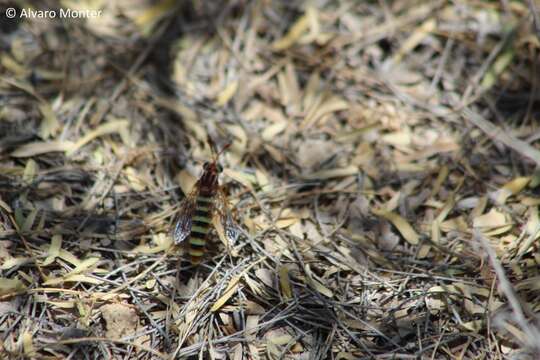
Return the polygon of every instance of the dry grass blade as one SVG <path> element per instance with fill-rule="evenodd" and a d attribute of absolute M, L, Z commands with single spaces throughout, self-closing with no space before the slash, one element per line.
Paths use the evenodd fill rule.
<path fill-rule="evenodd" d="M 489 137 L 501 142 L 505 145 L 527 158 L 536 163 L 537 166 L 540 166 L 540 151 L 531 146 L 525 142 L 512 136 L 506 131 L 489 122 L 478 114 L 469 109 L 463 109 L 463 116 L 469 121 L 486 133 Z"/>
<path fill-rule="evenodd" d="M 526 336 L 520 338 L 524 341 L 529 342 L 529 346 L 535 349 L 535 351 L 540 352 L 540 344 L 538 344 L 537 340 L 540 336 L 540 328 L 536 327 L 527 320 L 521 301 L 515 291 L 497 257 L 497 256 L 487 240 L 479 231 L 475 231 L 474 236 L 476 241 L 478 241 L 486 251 L 489 257 L 489 259 L 496 273 L 500 283 L 501 290 L 509 301 L 510 309 L 512 310 L 513 316 Z M 510 323 L 506 325 L 510 327 Z"/>

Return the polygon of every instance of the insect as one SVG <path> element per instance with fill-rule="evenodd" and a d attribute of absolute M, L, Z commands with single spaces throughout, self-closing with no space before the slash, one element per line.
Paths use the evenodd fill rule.
<path fill-rule="evenodd" d="M 232 217 L 228 207 L 228 202 L 224 192 L 219 186 L 218 177 L 222 170 L 218 162 L 219 157 L 231 144 L 225 145 L 218 153 L 214 144 L 209 137 L 208 142 L 212 152 L 213 160 L 204 163 L 202 173 L 192 190 L 180 205 L 180 209 L 173 226 L 172 231 L 172 235 L 175 245 L 179 245 L 187 240 L 186 244 L 187 252 L 193 265 L 199 264 L 202 260 L 205 254 L 207 240 L 213 227 L 212 222 L 214 215 L 219 215 L 227 239 L 231 244 L 237 239 L 239 234 L 235 225 L 232 221 Z"/>

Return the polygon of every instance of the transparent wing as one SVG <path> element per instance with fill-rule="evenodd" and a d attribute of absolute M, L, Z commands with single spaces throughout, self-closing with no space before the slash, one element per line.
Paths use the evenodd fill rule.
<path fill-rule="evenodd" d="M 226 218 L 224 225 L 225 235 L 227 239 L 229 242 L 230 246 L 233 246 L 236 242 L 240 236 L 241 232 L 238 225 L 237 225 L 232 218 Z"/>
<path fill-rule="evenodd" d="M 226 195 L 221 188 L 218 192 L 218 200 L 215 206 L 215 210 L 218 216 L 223 227 L 224 235 L 226 239 L 229 246 L 233 246 L 236 242 L 240 236 L 241 232 L 239 227 L 234 220 L 234 218 L 229 206 L 229 203 Z"/>
<path fill-rule="evenodd" d="M 183 242 L 187 238 L 191 231 L 193 214 L 194 214 L 196 207 L 196 201 L 198 192 L 197 185 L 194 190 L 180 203 L 180 208 L 173 224 L 171 235 L 174 242 L 177 245 Z"/>

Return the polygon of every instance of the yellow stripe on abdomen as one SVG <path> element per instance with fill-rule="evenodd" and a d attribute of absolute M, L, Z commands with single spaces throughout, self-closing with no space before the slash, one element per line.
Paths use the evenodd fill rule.
<path fill-rule="evenodd" d="M 203 247 L 206 245 L 206 241 L 205 239 L 193 236 L 191 236 L 189 242 L 190 244 L 196 247 Z"/>
<path fill-rule="evenodd" d="M 189 246 L 188 253 L 191 257 L 191 261 L 194 265 L 200 263 L 206 251 L 206 237 L 210 230 L 211 222 L 210 210 L 213 200 L 211 197 L 199 196 L 197 197 L 195 213 L 192 219 L 192 224 L 189 239 Z"/>

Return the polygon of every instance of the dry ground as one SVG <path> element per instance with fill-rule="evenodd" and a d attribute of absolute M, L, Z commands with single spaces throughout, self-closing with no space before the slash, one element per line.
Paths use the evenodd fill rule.
<path fill-rule="evenodd" d="M 540 22 L 535 1 L 334 1 L 135 1 L 0 2 L 0 357 L 12 359 L 171 359 L 175 358 L 242 359 L 536 359 L 540 357 L 540 254 L 539 250 L 540 160 Z M 234 245 L 215 234 L 204 263 L 195 268 L 183 262 L 184 252 L 171 246 L 170 227 L 184 194 L 189 193 L 204 161 L 209 159 L 208 135 L 220 146 L 233 142 L 220 161 L 225 170 L 221 179 L 242 234 Z M 102 13 L 86 18 L 5 18 L 5 8 L 28 9 L 100 9 Z"/>

